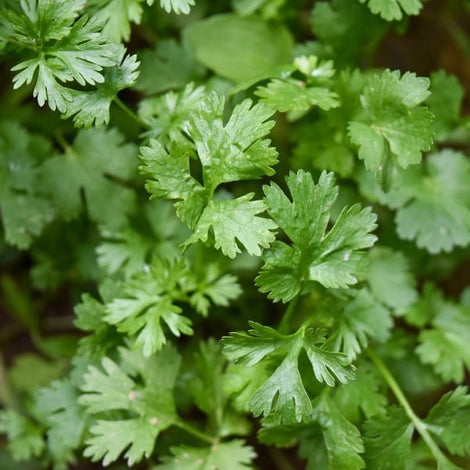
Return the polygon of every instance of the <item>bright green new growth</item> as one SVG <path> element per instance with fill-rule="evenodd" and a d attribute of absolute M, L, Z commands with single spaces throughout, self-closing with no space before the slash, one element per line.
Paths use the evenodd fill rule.
<path fill-rule="evenodd" d="M 260 291 L 269 293 L 268 297 L 276 301 L 288 302 L 301 292 L 304 285 L 309 281 L 315 281 L 326 287 L 344 288 L 358 281 L 358 276 L 363 276 L 367 263 L 367 254 L 361 250 L 372 246 L 377 238 L 370 233 L 376 228 L 376 217 L 369 208 L 361 209 L 359 203 L 343 210 L 332 228 L 327 231 L 330 220 L 330 210 L 338 195 L 338 187 L 334 185 L 334 175 L 323 172 L 316 186 L 310 174 L 301 170 L 287 175 L 286 180 L 292 200 L 275 183 L 264 187 L 266 205 L 271 216 L 292 242 L 292 246 L 277 240 L 271 248 L 263 253 L 263 259 L 265 263 L 256 279 Z"/>

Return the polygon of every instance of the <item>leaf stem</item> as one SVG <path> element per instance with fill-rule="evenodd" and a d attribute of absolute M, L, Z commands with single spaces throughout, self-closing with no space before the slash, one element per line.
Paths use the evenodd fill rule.
<path fill-rule="evenodd" d="M 189 424 L 182 421 L 178 421 L 173 424 L 176 426 L 199 439 L 214 445 L 215 441 L 216 443 L 216 438 L 214 438 L 201 431 L 197 428 Z"/>
<path fill-rule="evenodd" d="M 447 458 L 436 443 L 431 435 L 428 431 L 426 425 L 415 413 L 399 385 L 390 371 L 384 363 L 373 350 L 368 349 L 367 352 L 372 361 L 383 377 L 398 401 L 403 408 L 413 424 L 415 428 L 422 438 L 436 459 L 438 463 L 448 462 Z"/>
<path fill-rule="evenodd" d="M 142 119 L 124 103 L 121 99 L 116 96 L 115 96 L 113 100 L 121 109 L 121 110 L 135 121 L 142 127 L 147 128 L 149 128 L 149 125 Z"/>
<path fill-rule="evenodd" d="M 284 314 L 280 324 L 279 327 L 279 332 L 282 333 L 288 333 L 289 331 L 289 325 L 293 314 L 299 299 L 300 295 L 299 294 L 291 300 Z"/>

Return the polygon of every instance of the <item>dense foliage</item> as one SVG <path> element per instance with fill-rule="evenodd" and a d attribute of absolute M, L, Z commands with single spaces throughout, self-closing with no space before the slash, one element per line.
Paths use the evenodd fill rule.
<path fill-rule="evenodd" d="M 410 0 L 3 0 L 0 5 L 1 105 L 0 122 L 1 300 L 5 310 L 0 333 L 0 428 L 4 445 L 0 451 L 0 469 L 91 468 L 91 461 L 120 468 L 125 464 L 156 470 L 276 468 L 320 470 L 470 468 L 470 288 L 465 286 L 470 250 L 470 121 L 462 110 L 465 89 L 449 71 L 435 70 L 427 78 L 412 70 L 380 67 L 386 60 L 378 47 L 406 32 L 414 19 L 428 8 L 440 8 L 465 56 L 470 50 L 470 39 L 457 19 L 470 11 L 465 1 Z"/>

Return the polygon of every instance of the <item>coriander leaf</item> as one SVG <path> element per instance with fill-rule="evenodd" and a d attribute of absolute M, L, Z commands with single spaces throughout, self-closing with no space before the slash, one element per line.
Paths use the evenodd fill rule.
<path fill-rule="evenodd" d="M 251 201 L 255 193 L 250 193 L 236 199 L 224 201 L 209 201 L 198 221 L 193 234 L 184 242 L 185 247 L 199 240 L 207 242 L 211 228 L 214 238 L 214 247 L 221 250 L 224 255 L 233 258 L 241 251 L 237 244 L 237 240 L 243 245 L 249 254 L 257 256 L 261 255 L 261 248 L 267 248 L 276 236 L 270 231 L 275 229 L 276 225 L 271 220 L 256 215 L 265 211 L 266 207 L 262 201 Z"/>
<path fill-rule="evenodd" d="M 293 111 L 300 112 L 309 110 L 312 106 L 317 106 L 322 109 L 327 110 L 338 106 L 339 104 L 334 93 L 326 88 L 318 87 L 305 87 L 305 84 L 286 80 L 272 79 L 266 87 L 259 87 L 256 92 L 263 102 L 282 112 Z"/>
<path fill-rule="evenodd" d="M 354 360 L 361 351 L 367 347 L 371 339 L 382 343 L 388 339 L 393 323 L 390 312 L 387 308 L 383 307 L 371 294 L 367 289 L 362 289 L 352 299 L 348 299 L 346 305 L 342 308 L 341 313 L 337 321 L 336 328 L 332 334 L 332 343 L 334 351 L 339 351 L 345 354 L 350 361 Z"/>
<path fill-rule="evenodd" d="M 328 54 L 333 54 L 336 65 L 344 65 L 356 67 L 362 54 L 368 53 L 372 45 L 376 43 L 387 30 L 387 23 L 377 16 L 372 14 L 368 8 L 355 1 L 347 0 L 333 0 L 328 2 L 324 1 L 315 2 L 312 12 L 312 30 L 314 34 L 325 48 Z"/>
<path fill-rule="evenodd" d="M 361 97 L 361 102 L 364 112 L 364 116 L 358 116 L 360 120 L 349 122 L 349 133 L 352 143 L 359 147 L 359 158 L 363 160 L 367 169 L 371 171 L 377 177 L 386 178 L 386 168 L 390 161 L 404 168 L 411 164 L 419 163 L 423 151 L 430 150 L 433 136 L 432 123 L 433 117 L 427 108 L 419 105 L 428 97 L 429 80 L 408 72 L 401 76 L 398 71 L 385 70 L 381 74 L 370 77 L 364 88 Z"/>
<path fill-rule="evenodd" d="M 42 428 L 25 416 L 12 409 L 0 410 L 0 432 L 6 434 L 8 439 L 8 448 L 15 460 L 24 461 L 41 455 L 45 448 L 45 442 L 42 435 Z"/>
<path fill-rule="evenodd" d="M 127 449 L 124 456 L 131 465 L 150 455 L 153 450 L 158 434 L 172 425 L 177 419 L 173 394 L 173 389 L 181 360 L 174 349 L 167 347 L 150 358 L 144 358 L 139 352 L 120 349 L 123 365 L 121 366 L 108 358 L 103 358 L 102 365 L 104 372 L 93 366 L 89 366 L 89 370 L 84 377 L 83 393 L 78 402 L 85 407 L 88 413 L 94 414 L 114 410 L 126 411 L 127 419 L 118 419 L 115 411 L 106 419 L 99 419 L 90 429 L 92 436 L 87 440 L 84 455 L 95 461 L 102 459 L 105 466 L 114 461 Z M 135 377 L 136 373 L 141 377 L 138 381 Z"/>
<path fill-rule="evenodd" d="M 394 252 L 387 248 L 374 247 L 370 252 L 370 256 L 371 260 L 368 271 L 367 278 L 372 294 L 380 301 L 387 306 L 394 309 L 398 313 L 403 313 L 411 304 L 417 300 L 418 295 L 415 286 L 415 281 L 410 271 L 409 263 L 403 254 L 399 252 Z"/>
<path fill-rule="evenodd" d="M 145 49 L 138 53 L 138 57 L 141 64 L 139 77 L 137 82 L 135 88 L 149 95 L 163 92 L 172 89 L 177 89 L 182 88 L 191 82 L 200 80 L 205 75 L 205 70 L 197 61 L 192 51 L 184 44 L 179 44 L 175 39 L 164 39 L 157 42 L 154 49 Z"/>
<path fill-rule="evenodd" d="M 69 379 L 59 381 L 53 381 L 49 387 L 41 389 L 36 398 L 36 404 L 38 412 L 42 415 L 47 423 L 47 437 L 48 447 L 53 457 L 56 466 L 65 468 L 66 464 L 75 462 L 74 450 L 80 446 L 85 428 L 87 424 L 83 409 L 77 404 L 78 391 Z"/>
<path fill-rule="evenodd" d="M 166 344 L 167 338 L 163 328 L 164 323 L 174 336 L 192 335 L 191 321 L 181 314 L 183 309 L 173 303 L 173 296 L 177 296 L 179 292 L 177 279 L 186 273 L 186 268 L 182 262 L 176 263 L 166 262 L 155 258 L 153 262 L 149 267 L 148 272 L 138 273 L 123 285 L 123 295 L 106 304 L 106 314 L 103 319 L 108 323 L 116 326 L 118 331 L 128 333 L 132 335 L 137 334 L 136 344 L 142 348 L 143 354 L 147 357 L 159 350 Z"/>
<path fill-rule="evenodd" d="M 110 39 L 116 42 L 120 42 L 121 40 L 128 41 L 130 37 L 131 29 L 131 22 L 140 24 L 142 15 L 142 0 L 88 0 L 87 5 L 88 9 L 95 19 L 96 17 L 102 25 L 104 23 L 103 31 Z"/>
<path fill-rule="evenodd" d="M 422 328 L 419 334 L 419 344 L 416 350 L 421 361 L 425 364 L 431 364 L 436 373 L 440 375 L 446 381 L 452 380 L 456 382 L 461 382 L 465 374 L 465 368 L 470 369 L 470 347 L 467 339 L 470 332 L 468 319 L 470 318 L 470 309 L 464 305 L 458 304 L 445 299 L 431 284 L 425 286 L 424 292 L 420 300 L 412 306 L 406 316 L 407 321 Z"/>
<path fill-rule="evenodd" d="M 396 216 L 397 232 L 402 239 L 415 240 L 418 247 L 425 248 L 432 254 L 442 251 L 449 251 L 455 246 L 467 246 L 470 242 L 470 200 L 467 189 L 470 179 L 470 164 L 463 154 L 450 150 L 444 150 L 428 157 L 423 167 L 408 170 L 399 177 L 396 188 L 384 197 L 387 203 L 398 209 Z"/>
<path fill-rule="evenodd" d="M 366 3 L 373 14 L 379 14 L 384 19 L 388 21 L 397 20 L 401 20 L 404 13 L 408 15 L 417 15 L 422 7 L 422 0 L 358 0 L 362 3 Z"/>
<path fill-rule="evenodd" d="M 191 6 L 195 6 L 195 0 L 160 0 L 160 4 L 163 9 L 168 13 L 173 12 L 177 14 L 183 13 L 184 14 L 189 14 Z"/>
<path fill-rule="evenodd" d="M 202 64 L 223 77 L 238 82 L 253 78 L 271 70 L 275 67 L 289 62 L 291 58 L 292 38 L 288 30 L 280 23 L 266 22 L 261 18 L 256 16 L 244 17 L 232 13 L 230 14 L 215 15 L 207 19 L 192 24 L 183 30 L 183 41 L 193 49 L 196 57 Z"/>
<path fill-rule="evenodd" d="M 335 405 L 327 395 L 323 395 L 314 402 L 313 411 L 313 418 L 322 428 L 324 441 L 328 455 L 329 470 L 342 470 L 344 469 L 357 470 L 365 468 L 364 461 L 359 454 L 364 452 L 364 446 L 358 429 L 340 413 Z"/>
<path fill-rule="evenodd" d="M 270 416 L 275 424 L 294 424 L 299 422 L 311 420 L 312 406 L 308 395 L 304 387 L 301 375 L 298 368 L 299 353 L 304 350 L 312 367 L 315 376 L 317 380 L 331 386 L 337 381 L 344 383 L 353 378 L 352 367 L 348 366 L 348 362 L 343 354 L 330 351 L 324 347 L 326 339 L 323 331 L 302 327 L 294 334 L 288 336 L 282 335 L 273 329 L 254 322 L 249 322 L 253 329 L 246 332 L 236 332 L 222 339 L 225 354 L 231 359 L 251 367 L 264 360 L 271 364 L 275 362 L 280 363 L 269 378 L 257 388 L 250 399 L 249 406 L 255 416 L 263 415 Z"/>
<path fill-rule="evenodd" d="M 217 443 L 210 447 L 193 447 L 185 446 L 171 447 L 170 449 L 173 455 L 162 458 L 163 463 L 156 466 L 156 470 L 224 470 L 229 468 L 235 470 L 245 470 L 252 467 L 252 462 L 256 456 L 256 454 L 251 446 L 246 446 L 244 441 L 238 439 L 234 439 L 228 442 Z"/>
<path fill-rule="evenodd" d="M 459 122 L 464 94 L 463 88 L 458 79 L 453 75 L 447 75 L 445 71 L 441 70 L 431 74 L 430 79 L 430 88 L 431 94 L 426 100 L 430 110 L 435 117 L 434 124 L 437 139 L 444 140 L 448 134 L 458 126 Z"/>
<path fill-rule="evenodd" d="M 5 121 L 0 123 L 0 203 L 2 224 L 4 228 L 6 241 L 22 249 L 28 248 L 34 237 L 38 236 L 46 225 L 54 216 L 54 208 L 49 200 L 42 194 L 39 176 L 39 169 L 40 161 L 51 151 L 50 144 L 44 139 L 29 133 L 15 122 Z"/>
<path fill-rule="evenodd" d="M 326 287 L 346 287 L 357 282 L 357 277 L 363 270 L 367 261 L 366 253 L 357 250 L 372 246 L 376 237 L 369 233 L 375 229 L 375 215 L 367 208 L 362 210 L 358 204 L 344 209 L 329 232 L 325 234 L 330 217 L 329 211 L 337 196 L 338 189 L 334 184 L 333 174 L 322 173 L 316 186 L 311 175 L 301 170 L 296 173 L 290 173 L 286 178 L 287 185 L 291 194 L 292 200 L 274 183 L 264 187 L 265 199 L 269 214 L 283 230 L 293 243 L 290 247 L 283 242 L 277 241 L 270 250 L 265 251 L 263 258 L 265 263 L 255 281 L 261 292 L 269 292 L 268 297 L 276 301 L 287 302 L 299 294 L 303 280 L 317 281 Z"/>
<path fill-rule="evenodd" d="M 112 101 L 116 98 L 119 91 L 132 86 L 135 82 L 139 74 L 137 70 L 139 63 L 136 59 L 135 55 L 123 57 L 126 49 L 122 48 L 120 54 L 117 59 L 117 64 L 112 67 L 108 67 L 103 71 L 104 83 L 97 85 L 96 90 L 92 91 L 82 91 L 70 90 L 72 101 L 67 104 L 67 108 L 63 116 L 66 119 L 72 117 L 76 127 L 88 128 L 94 125 L 98 127 L 109 123 L 110 115 L 110 108 Z"/>
<path fill-rule="evenodd" d="M 183 90 L 176 92 L 170 91 L 161 96 L 144 99 L 139 102 L 138 115 L 145 121 L 149 123 L 150 129 L 146 134 L 152 139 L 157 139 L 162 144 L 168 145 L 171 141 L 183 141 L 183 133 L 186 129 L 190 113 L 197 111 L 205 96 L 205 91 L 204 87 L 195 87 L 191 82 Z M 152 148 L 152 140 L 149 143 Z"/>
<path fill-rule="evenodd" d="M 413 431 L 413 426 L 406 415 L 402 408 L 396 407 L 390 407 L 387 415 L 381 415 L 375 416 L 365 422 L 365 430 L 364 441 L 366 452 L 366 461 L 368 465 L 379 470 L 384 469 L 404 470 L 411 454 L 411 439 Z"/>
<path fill-rule="evenodd" d="M 89 333 L 79 340 L 78 349 L 78 354 L 91 358 L 101 358 L 110 350 L 120 343 L 120 339 L 117 337 L 115 329 L 104 321 L 105 312 L 105 305 L 87 294 L 83 294 L 81 301 L 75 308 L 76 318 L 74 324 L 79 329 Z"/>
<path fill-rule="evenodd" d="M 364 414 L 367 419 L 373 416 L 384 414 L 387 400 L 381 390 L 382 380 L 374 368 L 370 367 L 367 362 L 363 361 L 357 364 L 355 380 L 350 381 L 346 384 L 339 385 L 335 390 L 333 401 L 343 415 L 352 422 L 359 422 L 361 415 L 360 410 Z"/>
<path fill-rule="evenodd" d="M 102 26 L 94 20 L 90 20 L 85 16 L 78 18 L 79 11 L 84 5 L 84 1 L 74 1 L 66 12 L 63 2 L 57 0 L 45 1 L 33 0 L 28 3 L 21 1 L 22 13 L 11 12 L 8 16 L 15 35 L 15 40 L 28 51 L 29 58 L 12 67 L 12 71 L 17 72 L 13 79 L 13 85 L 15 89 L 34 81 L 35 85 L 33 95 L 42 107 L 46 101 L 52 110 L 66 111 L 68 103 L 73 100 L 72 89 L 64 85 L 68 82 L 75 81 L 80 85 L 102 83 L 104 79 L 102 72 L 104 67 L 115 65 L 117 50 L 113 44 L 108 43 L 105 35 L 101 34 Z M 30 47 L 32 37 L 34 41 L 34 47 Z"/>
<path fill-rule="evenodd" d="M 147 182 L 146 188 L 154 196 L 177 200 L 176 207 L 179 218 L 187 224 L 194 233 L 185 243 L 186 246 L 199 240 L 208 241 L 211 227 L 214 232 L 210 242 L 228 256 L 233 258 L 240 250 L 237 244 L 237 238 L 250 254 L 258 254 L 273 241 L 275 224 L 270 220 L 257 216 L 266 209 L 262 201 L 252 201 L 253 194 L 249 193 L 236 199 L 226 200 L 214 200 L 214 192 L 220 184 L 241 180 L 251 179 L 273 174 L 271 166 L 277 162 L 277 153 L 270 145 L 269 139 L 263 139 L 272 127 L 273 122 L 268 120 L 274 111 L 263 104 L 252 105 L 252 100 L 246 100 L 235 107 L 226 124 L 223 120 L 224 100 L 212 92 L 201 104 L 199 111 L 191 114 L 186 125 L 186 132 L 194 143 L 195 150 L 201 165 L 203 185 L 191 175 L 189 160 L 190 154 L 187 146 L 179 142 L 175 142 L 169 146 L 169 151 L 156 141 L 150 140 L 150 146 L 141 148 L 141 158 L 144 164 L 140 170 L 154 178 Z"/>
<path fill-rule="evenodd" d="M 430 411 L 425 421 L 429 430 L 440 438 L 450 451 L 451 453 L 462 456 L 470 454 L 470 443 L 467 437 L 470 426 L 470 395 L 467 394 L 467 387 L 459 386 L 454 390 L 446 393 Z"/>
<path fill-rule="evenodd" d="M 78 215 L 82 206 L 82 189 L 84 192 L 88 211 L 91 219 L 111 229 L 118 229 L 125 221 L 134 204 L 134 192 L 117 181 L 125 181 L 134 176 L 137 163 L 135 159 L 136 149 L 133 144 L 125 143 L 121 134 L 115 129 L 104 130 L 90 129 L 78 132 L 72 147 L 67 145 L 64 154 L 56 155 L 44 162 L 41 169 L 42 184 L 64 217 L 68 219 L 73 218 Z"/>

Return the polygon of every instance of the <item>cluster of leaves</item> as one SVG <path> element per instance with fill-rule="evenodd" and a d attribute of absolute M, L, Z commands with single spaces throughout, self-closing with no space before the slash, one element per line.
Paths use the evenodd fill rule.
<path fill-rule="evenodd" d="M 408 16 L 417 15 L 426 3 L 419 0 L 322 0 L 317 2 L 276 0 L 227 0 L 219 3 L 200 0 L 5 0 L 0 6 L 0 49 L 3 75 L 13 84 L 4 94 L 0 120 L 1 299 L 11 317 L 0 334 L 0 430 L 6 441 L 0 452 L 0 468 L 64 468 L 89 461 L 105 466 L 122 460 L 156 470 L 269 468 L 295 454 L 311 469 L 464 469 L 470 466 L 470 394 L 465 386 L 470 373 L 470 288 L 461 285 L 470 253 L 470 120 L 462 116 L 463 89 L 455 77 L 436 70 L 428 79 L 407 71 L 360 67 L 373 61 L 375 47 L 391 29 L 406 30 Z"/>

